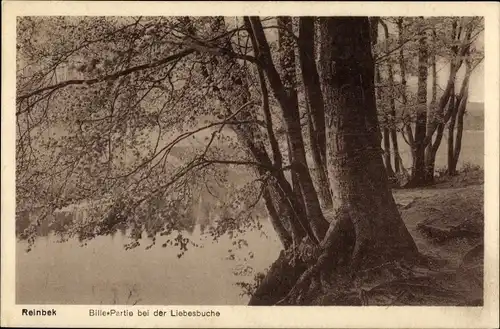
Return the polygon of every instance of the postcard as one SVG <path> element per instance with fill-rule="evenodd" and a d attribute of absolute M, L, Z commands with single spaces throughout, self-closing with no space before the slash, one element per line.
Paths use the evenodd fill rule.
<path fill-rule="evenodd" d="M 378 328 L 498 328 L 499 202 L 499 55 L 500 7 L 496 3 L 382 2 L 281 2 L 3 1 L 2 17 L 1 326 L 51 327 Z"/>

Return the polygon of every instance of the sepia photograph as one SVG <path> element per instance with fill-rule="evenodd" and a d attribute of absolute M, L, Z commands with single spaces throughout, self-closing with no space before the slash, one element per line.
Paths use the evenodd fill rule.
<path fill-rule="evenodd" d="M 2 210 L 2 221 L 12 222 L 10 232 L 2 228 L 2 245 L 7 234 L 12 241 L 12 298 L 18 318 L 57 316 L 57 305 L 89 307 L 83 312 L 89 317 L 153 317 L 220 318 L 219 306 L 244 306 L 259 312 L 261 306 L 339 307 L 399 306 L 484 308 L 487 285 L 495 290 L 498 307 L 498 267 L 491 282 L 485 281 L 485 168 L 496 171 L 493 188 L 498 188 L 498 167 L 486 165 L 485 127 L 490 110 L 498 124 L 498 79 L 493 102 L 486 105 L 488 62 L 485 16 L 477 15 L 294 15 L 268 14 L 248 15 L 242 10 L 240 15 L 88 15 L 82 12 L 69 15 L 19 15 L 12 18 L 15 23 L 15 61 L 1 65 L 15 67 L 15 87 L 9 137 L 5 137 L 4 103 L 2 99 L 2 140 L 12 138 L 11 196 L 14 208 L 8 219 Z M 4 145 L 2 141 L 2 200 L 4 205 Z M 494 152 L 498 152 L 498 126 L 493 134 Z M 496 223 L 491 234 L 498 234 L 498 214 L 494 214 Z M 498 199 L 489 204 L 498 213 Z M 498 263 L 498 249 L 490 258 Z M 7 267 L 2 259 L 2 277 Z"/>

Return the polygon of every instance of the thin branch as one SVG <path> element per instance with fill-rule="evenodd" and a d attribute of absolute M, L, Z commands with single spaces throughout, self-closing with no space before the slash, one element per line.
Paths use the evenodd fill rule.
<path fill-rule="evenodd" d="M 71 85 L 92 85 L 99 82 L 115 80 L 122 76 L 124 76 L 141 70 L 154 68 L 168 63 L 177 60 L 190 54 L 194 52 L 194 49 L 188 49 L 176 54 L 175 54 L 154 62 L 140 65 L 136 66 L 111 74 L 96 78 L 90 79 L 76 79 L 64 81 L 60 83 L 35 90 L 27 94 L 22 95 L 17 97 L 17 101 L 20 102 L 26 99 L 46 91 L 50 91 L 51 92 L 64 87 Z M 28 110 L 23 111 L 18 111 L 16 115 L 22 114 Z"/>
<path fill-rule="evenodd" d="M 220 56 L 228 56 L 232 58 L 237 59 L 248 61 L 254 63 L 258 63 L 256 58 L 252 56 L 243 54 L 239 54 L 224 48 L 216 47 L 212 47 L 208 45 L 200 43 L 189 42 L 187 45 L 198 51 Z"/>

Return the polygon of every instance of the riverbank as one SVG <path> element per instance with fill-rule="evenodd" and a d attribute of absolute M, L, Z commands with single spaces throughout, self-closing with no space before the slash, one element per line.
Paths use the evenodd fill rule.
<path fill-rule="evenodd" d="M 483 249 L 484 220 L 483 199 L 484 175 L 481 169 L 467 166 L 458 176 L 438 178 L 435 185 L 423 188 L 393 190 L 394 198 L 399 207 L 403 220 L 415 241 L 420 252 L 429 261 L 426 266 L 417 265 L 408 271 L 407 275 L 404 279 L 400 277 L 384 282 L 380 282 L 375 286 L 363 291 L 364 302 L 370 305 L 398 305 L 455 306 L 459 305 L 478 306 L 483 304 L 483 264 L 484 254 Z M 339 299 L 332 301 L 328 291 L 316 298 L 315 304 L 324 305 L 337 305 Z"/>

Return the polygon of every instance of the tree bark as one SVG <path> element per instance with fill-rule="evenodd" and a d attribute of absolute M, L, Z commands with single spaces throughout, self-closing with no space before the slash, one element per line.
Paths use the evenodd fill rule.
<path fill-rule="evenodd" d="M 314 164 L 316 170 L 318 195 L 324 207 L 327 208 L 332 208 L 332 196 L 329 189 L 327 173 L 326 158 L 326 141 L 324 111 L 324 103 L 317 69 L 315 61 L 315 30 L 314 17 L 301 17 L 299 21 L 299 37 L 298 41 L 299 51 L 299 55 L 302 77 L 305 89 L 305 93 L 309 115 L 309 133 L 311 148 Z"/>
<path fill-rule="evenodd" d="M 289 105 L 293 110 L 295 112 L 299 113 L 298 102 L 298 98 L 296 88 L 297 85 L 295 68 L 296 68 L 294 48 L 293 41 L 289 34 L 292 29 L 292 25 L 291 18 L 287 17 L 279 17 L 277 21 L 278 23 L 279 63 L 281 70 L 281 77 L 285 92 L 289 100 Z M 300 178 L 298 172 L 292 169 L 291 174 L 292 188 L 298 200 L 302 202 L 304 197 L 302 189 L 300 185 Z M 290 136 L 287 136 L 288 155 L 290 164 L 296 163 L 292 143 Z"/>
<path fill-rule="evenodd" d="M 339 17 L 321 19 L 321 59 L 322 83 L 325 102 L 325 113 L 327 125 L 327 139 L 331 141 L 327 149 L 330 184 L 339 190 L 341 203 L 340 210 L 345 209 L 347 220 L 351 221 L 355 236 L 355 244 L 352 252 L 351 263 L 352 268 L 366 268 L 390 260 L 415 257 L 417 249 L 411 236 L 403 223 L 389 188 L 388 178 L 385 172 L 380 149 L 380 139 L 377 135 L 378 126 L 372 122 L 376 114 L 376 107 L 374 85 L 374 63 L 371 51 L 370 32 L 368 18 Z M 324 244 L 335 236 L 326 236 Z"/>
<path fill-rule="evenodd" d="M 463 133 L 463 122 L 468 96 L 466 93 L 461 100 L 457 113 L 457 127 L 455 145 L 453 156 L 453 170 L 456 172 L 457 165 L 461 150 Z"/>
<path fill-rule="evenodd" d="M 437 103 L 437 108 L 436 110 L 440 119 L 439 121 L 435 120 L 430 122 L 428 131 L 426 135 L 424 144 L 427 145 L 432 142 L 433 134 L 437 129 L 439 137 L 440 131 L 445 128 L 440 125 L 445 125 L 450 119 L 453 113 L 454 107 L 448 107 L 448 111 L 444 112 L 444 110 L 449 102 L 451 97 L 455 94 L 455 86 L 456 76 L 466 57 L 470 49 L 470 43 L 473 27 L 472 23 L 465 28 L 463 26 L 459 26 L 458 22 L 461 18 L 457 18 L 452 21 L 451 32 L 451 39 L 453 40 L 451 48 L 452 57 L 450 59 L 450 71 L 447 84 L 442 95 Z M 461 41 L 461 34 L 465 30 L 465 39 Z M 440 144 L 436 144 L 433 148 L 439 148 Z M 441 142 L 441 139 L 436 139 L 436 142 Z"/>
<path fill-rule="evenodd" d="M 281 243 L 282 243 L 283 249 L 287 250 L 292 244 L 292 237 L 289 231 L 285 227 L 280 216 L 280 215 L 274 205 L 273 198 L 271 194 L 270 189 L 266 187 L 263 193 L 263 197 L 265 204 L 267 210 L 269 215 L 270 221 L 275 231 L 279 238 Z"/>
<path fill-rule="evenodd" d="M 335 209 L 336 220 L 331 223 L 318 251 L 311 261 L 299 259 L 297 265 L 290 267 L 289 258 L 282 254 L 274 264 L 256 294 L 260 298 L 252 298 L 251 305 L 274 304 L 280 305 L 309 303 L 308 297 L 310 290 L 328 280 L 330 274 L 336 274 L 350 280 L 364 272 L 388 262 L 414 262 L 418 256 L 418 250 L 402 220 L 391 193 L 383 162 L 375 99 L 374 76 L 374 64 L 371 51 L 369 22 L 367 18 L 320 18 L 321 29 L 320 56 L 322 90 L 324 97 L 327 140 L 327 156 L 330 184 L 338 192 L 339 202 Z M 282 278 L 291 278 L 287 282 L 281 283 Z M 284 298 L 276 302 L 289 289 Z M 342 290 L 344 285 L 339 285 L 337 289 Z"/>

